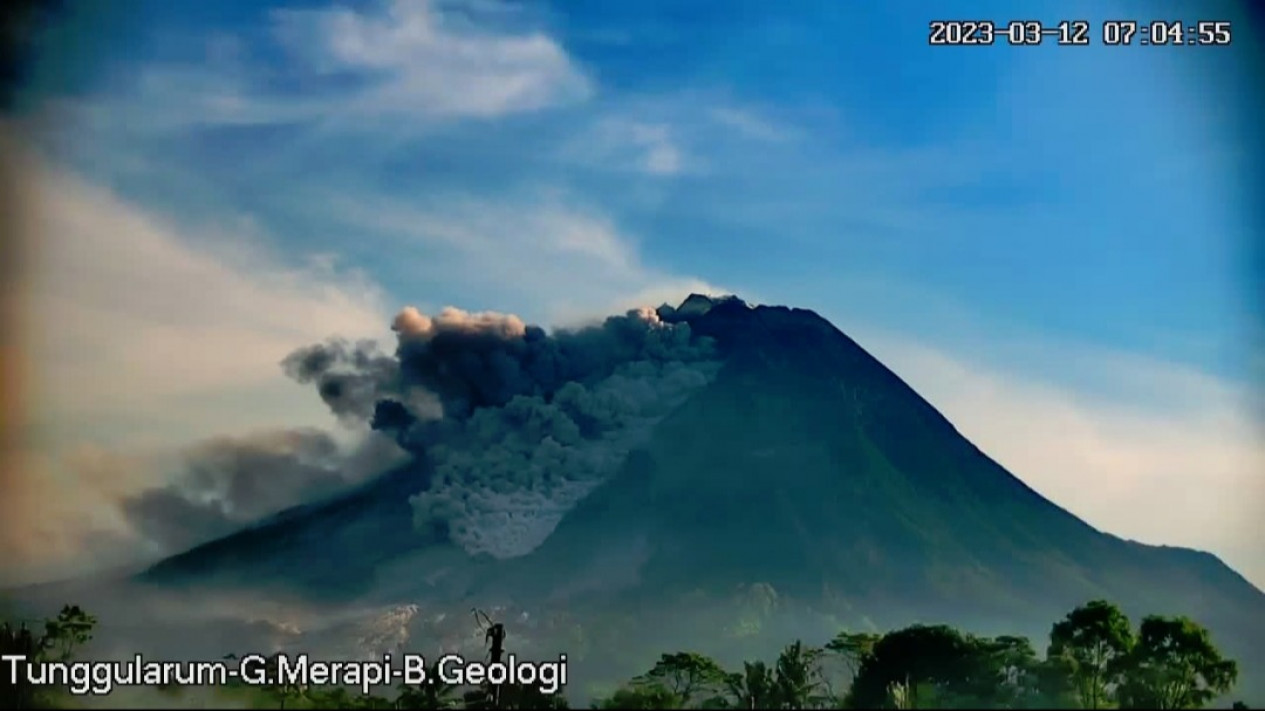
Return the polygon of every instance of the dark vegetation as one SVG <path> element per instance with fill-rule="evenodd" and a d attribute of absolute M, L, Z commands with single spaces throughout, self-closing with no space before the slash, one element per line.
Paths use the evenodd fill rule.
<path fill-rule="evenodd" d="M 657 708 L 763 709 L 792 708 L 1153 708 L 1157 709 L 1200 708 L 1229 693 L 1238 679 L 1237 663 L 1224 657 L 1203 627 L 1186 617 L 1148 616 L 1135 628 L 1115 604 L 1095 600 L 1073 610 L 1052 626 L 1045 656 L 1039 656 L 1027 637 L 979 637 L 945 625 L 915 625 L 883 634 L 841 631 L 819 648 L 795 640 L 771 661 L 745 661 L 739 670 L 727 670 L 710 657 L 692 652 L 664 653 L 652 667 L 595 703 L 594 708 L 652 709 Z M 207 704 L 276 708 L 486 709 L 568 708 L 565 696 L 522 685 L 460 687 L 443 683 L 398 687 L 392 695 L 361 694 L 343 687 L 246 686 L 239 683 L 215 690 Z M 67 606 L 38 632 L 9 622 L 0 627 L 1 653 L 48 661 L 71 661 L 77 649 L 91 638 L 97 620 L 76 606 Z M 64 689 L 31 686 L 21 675 L 17 684 L 10 683 L 7 663 L 0 684 L 0 705 L 4 708 L 71 708 L 80 704 Z M 490 662 L 501 659 L 503 636 L 489 620 Z M 170 687 L 154 690 L 174 698 L 193 693 L 190 688 Z M 1248 708 L 1238 701 L 1232 708 Z"/>

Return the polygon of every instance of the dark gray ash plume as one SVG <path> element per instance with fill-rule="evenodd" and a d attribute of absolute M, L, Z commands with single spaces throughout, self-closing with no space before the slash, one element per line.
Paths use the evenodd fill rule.
<path fill-rule="evenodd" d="M 340 339 L 298 350 L 284 361 L 285 370 L 298 381 L 315 384 L 322 398 L 342 421 L 361 421 L 395 436 L 402 447 L 424 459 L 432 472 L 430 487 L 412 499 L 418 526 L 445 528 L 467 550 L 505 556 L 524 554 L 540 543 L 570 507 L 616 469 L 660 419 L 713 377 L 719 366 L 711 341 L 694 337 L 687 322 L 665 323 L 653 309 L 638 309 L 589 327 L 550 333 L 515 316 L 491 312 L 470 313 L 451 307 L 432 317 L 407 307 L 394 320 L 399 343 L 394 358 L 384 356 L 370 343 L 350 344 Z"/>

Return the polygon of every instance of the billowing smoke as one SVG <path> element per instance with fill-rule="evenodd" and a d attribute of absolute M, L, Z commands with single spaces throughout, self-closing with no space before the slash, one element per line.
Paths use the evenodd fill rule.
<path fill-rule="evenodd" d="M 431 474 L 428 488 L 411 499 L 418 527 L 446 530 L 451 538 L 471 552 L 509 558 L 529 552 L 546 538 L 567 510 L 618 469 L 628 453 L 646 439 L 654 425 L 714 376 L 719 366 L 711 341 L 693 336 L 688 323 L 665 323 L 650 309 L 634 310 L 591 327 L 548 333 L 509 314 L 465 312 L 451 307 L 432 317 L 406 307 L 394 321 L 399 344 L 393 359 L 366 343 L 353 345 L 337 340 L 297 351 L 284 361 L 287 372 L 300 381 L 314 383 L 325 401 L 339 418 L 369 421 L 375 429 L 393 434 L 402 447 L 425 460 Z"/>
<path fill-rule="evenodd" d="M 166 552 L 174 552 L 235 531 L 299 502 L 310 501 L 336 492 L 399 461 L 399 452 L 379 438 L 370 438 L 348 453 L 327 433 L 312 428 L 258 433 L 244 438 L 219 438 L 203 442 L 181 454 L 178 473 L 169 484 L 121 499 L 119 508 L 137 535 Z"/>
<path fill-rule="evenodd" d="M 378 352 L 376 342 L 364 341 L 353 344 L 341 339 L 333 339 L 326 343 L 298 350 L 286 358 L 282 365 L 288 375 L 301 383 L 316 383 L 319 395 L 333 413 L 344 423 L 365 422 L 371 417 L 376 401 L 397 392 L 398 368 L 395 360 Z"/>

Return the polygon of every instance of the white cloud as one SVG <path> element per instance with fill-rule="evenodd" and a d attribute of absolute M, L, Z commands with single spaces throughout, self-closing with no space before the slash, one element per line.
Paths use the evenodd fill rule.
<path fill-rule="evenodd" d="M 191 126 L 228 125 L 306 124 L 343 131 L 416 131 L 443 119 L 490 118 L 583 102 L 594 93 L 594 85 L 558 42 L 539 31 L 523 32 L 503 27 L 480 27 L 462 20 L 461 10 L 478 9 L 486 18 L 496 3 L 434 3 L 427 0 L 394 0 L 315 9 L 285 9 L 272 12 L 272 38 L 283 52 L 284 62 L 264 62 L 241 39 L 219 35 L 209 38 L 202 61 L 143 65 L 134 69 L 135 80 L 126 93 L 92 102 L 74 102 L 74 108 L 126 131 L 177 130 Z M 303 86 L 302 92 L 281 88 Z"/>
<path fill-rule="evenodd" d="M 563 158 L 587 165 L 618 171 L 628 171 L 663 177 L 673 176 L 699 168 L 698 161 L 687 156 L 669 123 L 607 118 L 598 121 L 592 128 L 564 147 L 562 151 Z"/>
<path fill-rule="evenodd" d="M 366 198 L 326 200 L 332 220 L 361 235 L 382 239 L 383 249 L 409 261 L 416 278 L 434 283 L 460 276 L 460 288 L 473 294 L 492 294 L 529 318 L 556 323 L 612 313 L 610 309 L 680 300 L 691 291 L 716 292 L 720 290 L 698 279 L 667 273 L 643 264 L 634 241 L 601 213 L 569 205 L 563 198 L 547 196 L 528 202 L 493 202 L 465 197 L 436 201 L 435 205 L 418 206 L 387 200 Z"/>
<path fill-rule="evenodd" d="M 541 33 L 510 34 L 456 26 L 436 4 L 423 0 L 391 0 L 381 13 L 361 12 L 345 7 L 316 10 L 286 10 L 275 13 L 277 36 L 319 75 L 353 74 L 369 79 L 350 110 L 359 113 L 489 117 L 583 100 L 589 96 L 593 88 L 558 42 Z"/>
<path fill-rule="evenodd" d="M 66 173 L 38 168 L 28 172 L 26 207 L 36 255 L 31 280 L 30 307 L 40 318 L 34 346 L 51 415 L 59 419 L 167 416 L 182 399 L 215 394 L 234 388 L 247 395 L 252 389 L 283 381 L 278 362 L 297 345 L 338 333 L 350 337 L 386 334 L 389 314 L 376 287 L 354 274 L 339 274 L 327 259 L 317 258 L 300 265 L 289 265 L 236 236 L 210 233 L 193 240 L 174 226 Z"/>
<path fill-rule="evenodd" d="M 777 125 L 749 110 L 726 107 L 711 109 L 709 114 L 712 120 L 745 136 L 752 139 L 769 142 L 782 142 L 790 139 L 794 135 L 787 129 Z"/>
<path fill-rule="evenodd" d="M 1035 375 L 1030 362 L 1020 371 L 994 366 L 977 352 L 939 350 L 902 338 L 879 335 L 869 337 L 862 343 L 936 407 L 973 443 L 1039 492 L 1091 524 L 1116 535 L 1153 544 L 1181 545 L 1214 552 L 1260 587 L 1265 587 L 1265 515 L 1265 445 L 1243 389 L 1191 369 L 1126 354 L 1087 348 L 1047 347 L 1045 375 Z M 1110 394 L 1098 388 L 1056 384 L 1052 376 L 1070 363 L 1096 369 L 1096 381 L 1116 384 Z M 977 344 L 981 349 L 1005 348 L 1004 344 Z"/>
<path fill-rule="evenodd" d="M 377 288 L 359 276 L 336 271 L 326 256 L 295 265 L 267 252 L 250 238 L 232 230 L 190 233 L 23 150 L 17 133 L 0 125 L 0 145 L 7 169 L 19 177 L 13 204 L 21 206 L 5 220 L 28 255 L 21 282 L 4 296 L 16 300 L 22 325 L 28 407 L 18 412 L 22 438 L 17 452 L 1 451 L 5 514 L 10 522 L 36 511 L 44 524 L 73 521 L 75 533 L 96 527 L 108 531 L 111 518 L 94 492 L 137 490 L 163 482 L 164 467 L 153 466 L 152 456 L 170 445 L 213 434 L 240 433 L 258 428 L 329 424 L 329 414 L 310 390 L 286 380 L 278 364 L 294 348 L 338 333 L 350 337 L 388 337 L 390 318 Z M 51 565 L 64 556 L 101 553 L 76 549 L 70 539 L 45 538 L 38 556 Z M 29 546 L 1 535 L 0 552 L 14 556 L 30 553 Z"/>

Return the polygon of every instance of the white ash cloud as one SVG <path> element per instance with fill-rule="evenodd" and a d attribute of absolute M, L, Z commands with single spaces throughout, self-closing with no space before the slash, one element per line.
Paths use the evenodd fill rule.
<path fill-rule="evenodd" d="M 227 535 L 296 504 L 332 495 L 401 461 L 401 453 L 385 438 L 371 437 L 348 449 L 328 433 L 315 429 L 291 429 L 255 433 L 245 437 L 224 437 L 207 440 L 181 453 L 171 483 L 119 498 L 118 506 L 134 533 L 148 544 L 165 553 L 177 552 L 220 536 Z"/>
<path fill-rule="evenodd" d="M 589 327 L 549 333 L 512 315 L 493 312 L 471 313 L 449 307 L 434 317 L 406 307 L 394 320 L 399 345 L 394 358 L 383 355 L 371 344 L 335 340 L 298 350 L 285 360 L 285 370 L 301 382 L 314 383 L 324 400 L 339 418 L 370 421 L 375 429 L 394 434 L 401 446 L 426 462 L 432 475 L 426 489 L 411 498 L 417 527 L 443 531 L 470 552 L 509 558 L 529 552 L 546 538 L 567 510 L 618 469 L 628 453 L 646 438 L 655 424 L 713 377 L 720 366 L 711 341 L 693 336 L 688 323 L 664 323 L 651 308 L 636 309 Z"/>

